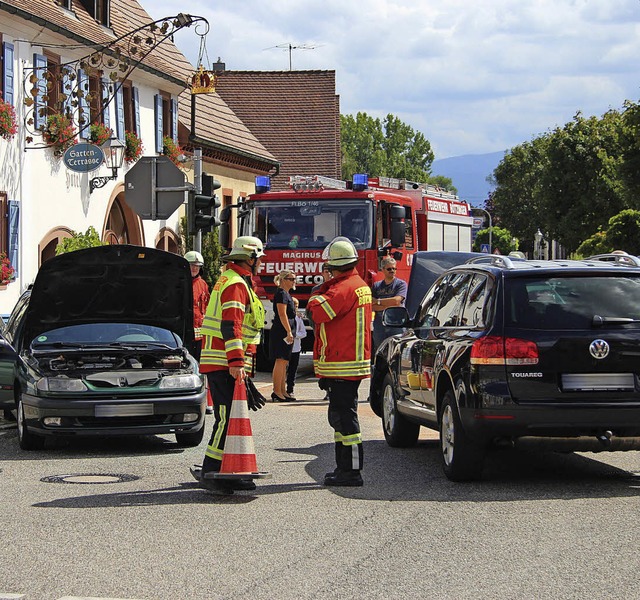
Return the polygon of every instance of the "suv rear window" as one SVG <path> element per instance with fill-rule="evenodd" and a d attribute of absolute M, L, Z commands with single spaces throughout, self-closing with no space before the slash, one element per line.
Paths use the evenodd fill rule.
<path fill-rule="evenodd" d="M 591 329 L 594 316 L 640 320 L 640 276 L 617 276 L 595 276 L 532 278 L 511 278 L 505 281 L 506 321 L 507 325 L 533 329 Z M 639 328 L 640 323 L 617 324 L 618 326 Z"/>

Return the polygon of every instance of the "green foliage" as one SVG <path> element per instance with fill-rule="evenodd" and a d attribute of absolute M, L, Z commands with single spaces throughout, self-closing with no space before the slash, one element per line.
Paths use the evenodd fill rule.
<path fill-rule="evenodd" d="M 205 263 L 202 269 L 202 276 L 211 290 L 220 275 L 221 267 L 221 260 L 222 250 L 219 243 L 218 236 L 218 228 L 214 228 L 212 232 L 202 235 L 201 253 Z M 181 238 L 184 242 L 183 246 L 184 254 L 193 249 L 193 236 L 187 235 L 187 217 L 185 216 L 180 219 L 179 229 Z"/>
<path fill-rule="evenodd" d="M 587 247 L 601 247 L 602 239 L 595 233 L 606 228 L 611 217 L 628 208 L 639 208 L 640 166 L 640 108 L 627 102 L 625 112 L 610 110 L 601 117 L 584 117 L 578 112 L 570 122 L 536 138 L 512 148 L 494 171 L 492 181 L 496 187 L 492 197 L 495 213 L 495 221 L 508 228 L 530 248 L 538 227 L 547 238 L 557 240 L 571 253 L 588 240 Z"/>
<path fill-rule="evenodd" d="M 636 255 L 640 254 L 640 211 L 631 209 L 626 209 L 610 218 L 608 222 L 608 227 L 606 231 L 606 240 L 610 250 L 623 250 L 631 254 Z"/>
<path fill-rule="evenodd" d="M 87 248 L 101 246 L 106 244 L 102 242 L 98 233 L 93 226 L 90 226 L 85 233 L 73 232 L 71 237 L 63 239 L 56 247 L 56 255 Z"/>
<path fill-rule="evenodd" d="M 602 231 L 599 231 L 582 242 L 575 252 L 575 258 L 584 258 L 595 255 L 608 253 L 612 250 L 607 241 L 606 237 L 606 233 Z"/>
<path fill-rule="evenodd" d="M 429 184 L 433 185 L 446 190 L 453 194 L 457 194 L 457 188 L 453 184 L 452 179 L 441 175 L 431 176 L 425 182 Z"/>
<path fill-rule="evenodd" d="M 424 182 L 429 179 L 434 155 L 429 142 L 422 133 L 416 132 L 409 126 L 393 115 L 388 114 L 383 121 L 372 117 L 365 113 L 360 112 L 355 115 L 341 115 L 341 131 L 342 175 L 343 179 L 350 179 L 354 173 L 367 173 L 373 176 L 383 176 L 407 179 L 411 181 Z"/>
<path fill-rule="evenodd" d="M 492 252 L 497 249 L 498 249 L 501 255 L 508 255 L 509 253 L 518 249 L 517 241 L 514 242 L 513 237 L 510 231 L 506 229 L 498 227 L 491 227 L 491 234 Z M 489 244 L 489 235 L 490 229 L 489 228 L 478 231 L 473 246 L 473 251 L 480 252 L 481 250 L 482 244 Z"/>

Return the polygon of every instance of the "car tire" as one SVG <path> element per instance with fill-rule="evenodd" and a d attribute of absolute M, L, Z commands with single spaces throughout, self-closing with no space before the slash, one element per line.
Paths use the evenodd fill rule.
<path fill-rule="evenodd" d="M 410 447 L 416 445 L 419 435 L 420 429 L 419 425 L 408 420 L 398 412 L 397 405 L 397 400 L 394 383 L 390 375 L 386 375 L 383 382 L 382 389 L 382 420 L 384 436 L 390 447 Z"/>
<path fill-rule="evenodd" d="M 468 481 L 478 479 L 481 475 L 485 453 L 485 447 L 481 444 L 471 441 L 463 429 L 453 391 L 449 390 L 444 394 L 440 424 L 440 438 L 444 472 L 447 478 L 453 481 Z"/>
<path fill-rule="evenodd" d="M 18 439 L 20 448 L 28 451 L 44 449 L 45 439 L 43 436 L 39 436 L 28 431 L 24 414 L 24 409 L 22 401 L 19 399 L 17 407 L 17 423 Z"/>
<path fill-rule="evenodd" d="M 180 447 L 194 447 L 198 446 L 201 442 L 204 436 L 205 429 L 204 424 L 199 430 L 195 432 L 177 433 L 175 435 L 177 443 Z"/>

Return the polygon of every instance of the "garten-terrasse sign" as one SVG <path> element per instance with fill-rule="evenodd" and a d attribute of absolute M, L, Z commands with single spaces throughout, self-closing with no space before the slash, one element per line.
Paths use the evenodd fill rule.
<path fill-rule="evenodd" d="M 98 169 L 104 161 L 104 152 L 100 147 L 93 144 L 85 143 L 80 143 L 72 146 L 66 150 L 63 156 L 63 161 L 66 167 L 71 170 L 82 173 L 87 173 Z"/>

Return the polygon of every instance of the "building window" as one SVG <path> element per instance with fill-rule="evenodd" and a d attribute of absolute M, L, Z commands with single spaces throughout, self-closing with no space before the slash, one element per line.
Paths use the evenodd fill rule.
<path fill-rule="evenodd" d="M 63 8 L 70 10 L 72 9 L 72 0 L 56 0 L 56 3 Z"/>
<path fill-rule="evenodd" d="M 88 13 L 98 22 L 106 27 L 110 26 L 110 0 L 81 0 L 81 3 Z"/>

